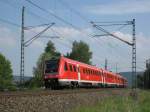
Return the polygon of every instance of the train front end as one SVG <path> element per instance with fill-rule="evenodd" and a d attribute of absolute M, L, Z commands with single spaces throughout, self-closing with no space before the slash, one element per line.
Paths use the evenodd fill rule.
<path fill-rule="evenodd" d="M 51 59 L 53 60 L 49 60 L 45 61 L 44 70 L 44 82 L 45 88 L 49 88 L 54 89 L 56 88 L 56 90 L 59 86 L 58 80 L 59 76 L 59 64 L 60 60 L 58 59 Z"/>

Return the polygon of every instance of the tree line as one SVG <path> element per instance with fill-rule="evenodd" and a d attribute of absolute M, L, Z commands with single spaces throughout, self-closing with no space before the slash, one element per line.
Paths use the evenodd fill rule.
<path fill-rule="evenodd" d="M 150 89 L 150 66 L 147 66 L 145 71 L 143 72 L 145 73 L 139 74 L 137 76 L 137 86 L 140 88 L 146 89 Z"/>

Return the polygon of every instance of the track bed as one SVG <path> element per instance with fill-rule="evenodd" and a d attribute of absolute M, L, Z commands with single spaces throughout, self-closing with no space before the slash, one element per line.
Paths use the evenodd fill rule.
<path fill-rule="evenodd" d="M 3 111 L 3 112 L 7 111 L 12 112 L 23 112 L 21 111 L 29 112 L 27 111 L 34 112 L 58 112 L 65 112 L 70 110 L 78 106 L 83 105 L 92 105 L 96 104 L 96 102 L 101 100 L 106 97 L 112 96 L 112 95 L 117 97 L 118 96 L 124 96 L 128 95 L 128 91 L 127 89 L 123 89 L 108 88 L 104 89 L 84 89 L 66 90 L 44 90 L 30 91 L 26 91 L 8 92 L 1 92 L 0 95 L 0 112 Z"/>

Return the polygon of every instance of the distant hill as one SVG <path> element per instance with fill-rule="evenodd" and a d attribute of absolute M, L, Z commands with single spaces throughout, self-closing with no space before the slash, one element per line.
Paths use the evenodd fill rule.
<path fill-rule="evenodd" d="M 132 72 L 120 72 L 121 75 L 127 78 L 128 82 L 128 86 L 131 87 L 132 85 Z M 142 72 L 137 72 L 137 75 L 140 74 L 144 73 L 141 71 Z"/>

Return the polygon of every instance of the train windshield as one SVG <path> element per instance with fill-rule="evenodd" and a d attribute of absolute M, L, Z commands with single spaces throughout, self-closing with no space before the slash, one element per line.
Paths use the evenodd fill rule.
<path fill-rule="evenodd" d="M 50 61 L 46 61 L 45 64 L 45 73 L 58 73 L 59 61 L 60 60 L 48 60 Z"/>

